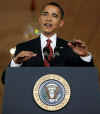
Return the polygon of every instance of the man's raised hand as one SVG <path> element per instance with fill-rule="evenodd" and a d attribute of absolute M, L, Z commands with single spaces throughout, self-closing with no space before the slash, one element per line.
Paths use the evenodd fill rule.
<path fill-rule="evenodd" d="M 20 53 L 16 55 L 13 59 L 16 64 L 20 64 L 24 62 L 37 55 L 37 54 L 31 51 L 21 51 Z"/>

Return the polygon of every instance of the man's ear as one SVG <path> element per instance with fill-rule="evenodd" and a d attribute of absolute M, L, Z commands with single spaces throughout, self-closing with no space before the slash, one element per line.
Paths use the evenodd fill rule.
<path fill-rule="evenodd" d="M 60 23 L 59 27 L 60 26 L 61 28 L 64 24 L 64 20 L 61 20 Z"/>

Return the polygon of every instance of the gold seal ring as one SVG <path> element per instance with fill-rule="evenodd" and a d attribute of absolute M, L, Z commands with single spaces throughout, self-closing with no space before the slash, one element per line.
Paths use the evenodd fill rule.
<path fill-rule="evenodd" d="M 65 107 L 66 104 L 68 104 L 70 98 L 71 92 L 71 91 L 70 87 L 68 83 L 62 76 L 54 74 L 48 74 L 43 76 L 38 80 L 37 80 L 33 89 L 33 96 L 36 103 L 43 109 L 50 111 L 54 111 L 62 109 L 64 107 Z"/>

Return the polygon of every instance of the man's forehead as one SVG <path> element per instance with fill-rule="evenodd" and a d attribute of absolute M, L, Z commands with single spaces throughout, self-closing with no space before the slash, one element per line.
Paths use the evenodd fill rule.
<path fill-rule="evenodd" d="M 57 7 L 53 5 L 48 5 L 44 7 L 41 11 L 42 12 L 47 12 L 51 11 L 55 13 L 60 13 L 60 9 Z"/>

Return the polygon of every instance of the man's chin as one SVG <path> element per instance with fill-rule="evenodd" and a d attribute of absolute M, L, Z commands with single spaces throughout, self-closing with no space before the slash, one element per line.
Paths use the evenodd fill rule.
<path fill-rule="evenodd" d="M 51 36 L 55 33 L 53 32 L 51 32 L 45 31 L 46 32 L 42 32 L 47 36 Z"/>
<path fill-rule="evenodd" d="M 52 34 L 52 32 L 45 31 L 44 33 L 47 34 Z"/>

